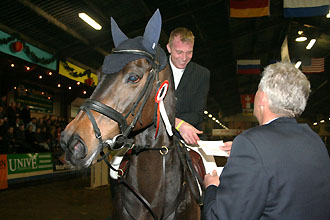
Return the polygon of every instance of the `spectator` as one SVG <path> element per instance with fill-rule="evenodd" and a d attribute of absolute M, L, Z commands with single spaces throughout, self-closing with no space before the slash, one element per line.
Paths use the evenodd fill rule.
<path fill-rule="evenodd" d="M 14 129 L 15 133 L 19 128 L 21 123 L 21 119 L 17 117 L 15 121 Z"/>
<path fill-rule="evenodd" d="M 48 144 L 50 148 L 51 152 L 53 152 L 53 154 L 56 150 L 56 138 L 57 140 L 56 128 L 54 126 L 50 126 L 50 129 L 48 135 Z"/>
<path fill-rule="evenodd" d="M 46 139 L 45 140 L 41 132 L 41 128 L 39 127 L 37 127 L 35 134 L 35 144 L 39 146 L 38 150 L 39 148 L 42 151 L 48 151 L 50 150 L 48 145 Z"/>
<path fill-rule="evenodd" d="M 17 117 L 19 117 L 19 112 L 17 110 L 16 106 L 16 102 L 12 101 L 7 109 L 8 121 L 10 126 L 15 126 L 15 122 Z"/>
<path fill-rule="evenodd" d="M 1 118 L 0 119 L 0 153 L 4 154 L 7 153 L 7 148 L 5 148 L 5 145 L 4 140 L 7 130 L 7 126 L 5 122 L 5 119 Z"/>
<path fill-rule="evenodd" d="M 36 123 L 37 121 L 35 117 L 34 116 L 28 124 L 27 125 L 27 129 L 29 125 L 30 126 L 31 124 L 32 128 L 32 131 L 35 132 L 36 130 L 36 126 L 37 128 Z"/>
<path fill-rule="evenodd" d="M 6 150 L 8 154 L 11 154 L 16 152 L 16 142 L 14 132 L 14 128 L 13 126 L 9 126 L 9 127 L 4 137 L 4 142 L 5 148 L 8 150 Z"/>
<path fill-rule="evenodd" d="M 31 125 L 27 125 L 26 134 L 26 140 L 28 144 L 31 148 L 34 148 L 35 140 L 35 133 L 33 131 L 33 125 L 29 124 Z"/>
<path fill-rule="evenodd" d="M 2 119 L 6 117 L 7 117 L 5 110 L 5 107 L 1 106 L 0 107 L 0 118 L 2 118 Z"/>
<path fill-rule="evenodd" d="M 16 153 L 28 153 L 31 148 L 29 144 L 27 142 L 26 136 L 26 132 L 25 127 L 23 122 L 21 122 L 19 126 L 19 129 L 15 132 L 15 136 L 16 142 L 19 147 Z"/>
<path fill-rule="evenodd" d="M 31 118 L 29 106 L 25 105 L 21 108 L 20 113 L 21 117 L 24 123 L 25 124 L 29 123 L 31 120 Z"/>
<path fill-rule="evenodd" d="M 45 127 L 44 123 L 43 118 L 39 118 L 37 121 L 36 126 L 37 128 L 41 128 Z"/>
<path fill-rule="evenodd" d="M 1 96 L 0 102 L 0 106 L 4 107 L 6 109 L 8 107 L 7 100 L 7 96 L 3 95 L 4 96 Z"/>

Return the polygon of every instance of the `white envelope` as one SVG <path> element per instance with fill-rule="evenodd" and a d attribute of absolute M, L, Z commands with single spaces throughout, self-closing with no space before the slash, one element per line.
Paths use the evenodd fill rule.
<path fill-rule="evenodd" d="M 206 155 L 220 156 L 229 157 L 228 153 L 225 151 L 220 149 L 219 147 L 221 146 L 225 146 L 222 140 L 216 141 L 202 141 L 201 139 L 198 143 L 199 147 L 204 151 Z"/>

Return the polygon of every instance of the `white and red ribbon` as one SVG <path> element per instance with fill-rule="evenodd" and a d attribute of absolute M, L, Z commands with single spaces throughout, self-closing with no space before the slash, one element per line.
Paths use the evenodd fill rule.
<path fill-rule="evenodd" d="M 155 137 L 156 138 L 158 133 L 159 127 L 160 116 L 162 117 L 167 133 L 171 136 L 173 135 L 172 128 L 166 112 L 163 100 L 165 98 L 169 85 L 169 83 L 166 79 L 161 85 L 156 94 L 155 101 L 158 105 L 157 112 L 157 125 Z"/>

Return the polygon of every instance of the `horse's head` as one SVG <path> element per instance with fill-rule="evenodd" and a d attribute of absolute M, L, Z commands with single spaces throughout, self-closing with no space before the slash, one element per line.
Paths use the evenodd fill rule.
<path fill-rule="evenodd" d="M 158 43 L 161 27 L 161 20 L 159 11 L 157 10 L 148 23 L 143 36 L 130 39 L 121 31 L 115 21 L 111 19 L 112 36 L 115 47 L 110 55 L 106 56 L 103 65 L 102 70 L 99 74 L 99 82 L 90 98 L 81 106 L 81 110 L 62 133 L 61 140 L 61 145 L 66 153 L 66 160 L 73 165 L 77 167 L 87 167 L 93 162 L 101 151 L 106 142 L 114 145 L 118 144 L 118 139 L 127 137 L 132 130 L 135 131 L 148 127 L 153 123 L 153 118 L 155 111 L 155 98 L 158 86 L 168 78 L 170 85 L 171 95 L 173 94 L 171 73 L 167 64 L 167 58 L 165 52 L 159 47 Z M 165 105 L 173 106 L 165 96 Z M 172 123 L 174 119 L 174 114 L 169 115 Z"/>

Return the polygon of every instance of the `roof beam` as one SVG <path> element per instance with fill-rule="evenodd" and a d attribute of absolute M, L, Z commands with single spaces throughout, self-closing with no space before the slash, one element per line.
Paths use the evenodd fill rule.
<path fill-rule="evenodd" d="M 55 18 L 47 13 L 37 6 L 31 3 L 30 1 L 26 0 L 19 0 L 19 2 L 25 6 L 30 8 L 31 9 L 36 13 L 46 19 L 53 24 L 66 32 L 82 42 L 87 45 L 90 46 L 94 49 L 100 53 L 105 56 L 106 55 L 109 53 L 100 48 L 96 47 L 92 47 L 91 45 L 88 40 L 75 31 L 59 21 Z"/>

